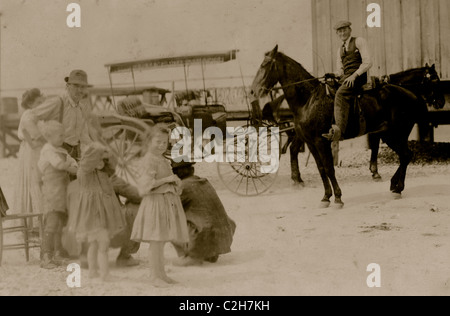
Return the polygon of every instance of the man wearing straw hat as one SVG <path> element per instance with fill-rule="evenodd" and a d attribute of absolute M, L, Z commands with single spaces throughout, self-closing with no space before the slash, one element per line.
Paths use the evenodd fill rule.
<path fill-rule="evenodd" d="M 92 86 L 88 84 L 86 71 L 81 70 L 73 70 L 68 77 L 64 79 L 66 83 L 66 91 L 61 97 L 50 98 L 37 107 L 32 110 L 33 122 L 35 125 L 39 121 L 46 121 L 55 120 L 61 122 L 65 127 L 65 138 L 63 147 L 67 150 L 72 157 L 79 161 L 81 153 L 81 148 L 86 145 L 99 138 L 99 125 L 92 113 L 92 109 L 86 99 L 87 93 L 87 88 Z M 41 136 L 36 127 L 34 134 L 29 136 L 34 140 L 40 139 Z"/>

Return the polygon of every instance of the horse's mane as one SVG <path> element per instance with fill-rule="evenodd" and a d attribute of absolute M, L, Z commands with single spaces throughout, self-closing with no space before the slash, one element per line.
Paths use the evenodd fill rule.
<path fill-rule="evenodd" d="M 282 60 L 283 58 L 287 64 L 291 65 L 300 69 L 299 74 L 302 73 L 300 72 L 306 73 L 307 78 L 305 79 L 310 79 L 314 78 L 301 64 L 292 58 L 288 56 L 281 52 L 278 52 L 278 56 L 281 56 Z"/>
<path fill-rule="evenodd" d="M 297 96 L 300 103 L 307 104 L 307 107 L 312 107 L 317 108 L 317 106 L 322 106 L 328 102 L 326 93 L 325 84 L 321 84 L 317 78 L 313 76 L 299 63 L 295 60 L 279 51 L 276 59 L 280 62 L 284 64 L 285 68 L 291 68 L 291 75 L 296 76 L 290 79 L 299 83 L 294 85 L 295 87 Z M 327 102 L 322 102 L 327 99 Z M 317 80 L 310 80 L 315 79 Z"/>
<path fill-rule="evenodd" d="M 426 67 L 414 68 L 399 72 L 389 75 L 390 79 L 390 81 L 399 81 L 406 80 L 411 77 L 415 75 L 414 74 L 418 73 L 422 73 L 426 70 L 431 68 L 429 67 L 428 67 L 424 66 Z M 422 80 L 422 77 L 418 79 Z"/>
<path fill-rule="evenodd" d="M 414 68 L 392 74 L 389 76 L 393 76 L 408 75 L 417 72 L 422 72 L 428 68 L 426 67 L 421 67 L 417 68 Z"/>

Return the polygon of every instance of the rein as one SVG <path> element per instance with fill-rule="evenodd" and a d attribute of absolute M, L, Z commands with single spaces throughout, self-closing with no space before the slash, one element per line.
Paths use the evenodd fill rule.
<path fill-rule="evenodd" d="M 276 90 L 278 90 L 283 89 L 287 87 L 299 85 L 303 83 L 316 80 L 323 79 L 326 77 L 324 75 L 323 77 L 313 78 L 300 81 L 296 82 L 281 86 L 275 87 L 269 88 L 271 89 L 264 88 L 265 91 L 270 92 Z"/>

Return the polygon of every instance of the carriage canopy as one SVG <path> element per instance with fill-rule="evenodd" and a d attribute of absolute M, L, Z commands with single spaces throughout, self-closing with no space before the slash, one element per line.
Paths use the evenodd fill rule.
<path fill-rule="evenodd" d="M 108 69 L 110 73 L 116 73 L 129 72 L 135 70 L 143 70 L 191 65 L 199 65 L 219 63 L 227 62 L 236 59 L 237 50 L 230 50 L 228 51 L 209 53 L 201 53 L 189 55 L 170 57 L 152 59 L 148 59 L 110 63 L 105 65 Z"/>

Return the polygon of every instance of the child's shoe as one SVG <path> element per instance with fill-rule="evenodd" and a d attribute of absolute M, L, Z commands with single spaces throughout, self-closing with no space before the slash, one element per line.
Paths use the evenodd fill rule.
<path fill-rule="evenodd" d="M 51 259 L 49 254 L 45 253 L 42 258 L 40 265 L 40 267 L 44 269 L 48 269 L 48 270 L 57 268 L 57 266 Z"/>

